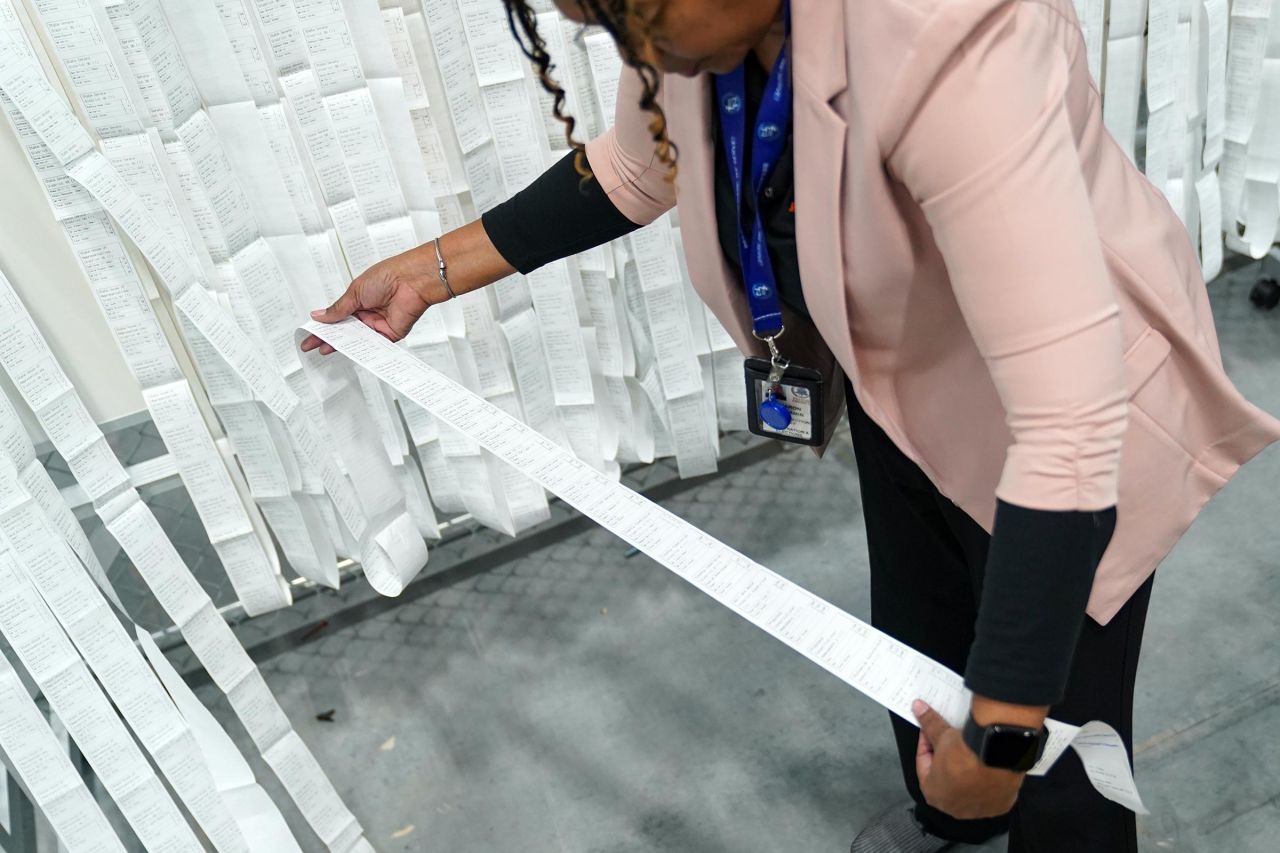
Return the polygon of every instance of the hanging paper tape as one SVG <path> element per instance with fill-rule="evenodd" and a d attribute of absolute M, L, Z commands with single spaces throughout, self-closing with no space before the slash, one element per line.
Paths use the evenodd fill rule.
<path fill-rule="evenodd" d="M 70 853 L 125 853 L 125 849 L 96 802 L 6 657 L 0 653 L 0 745 L 32 800 L 49 822 L 63 847 Z"/>
<path fill-rule="evenodd" d="M 23 570 L 14 551 L 6 546 L 0 547 L 0 582 L 6 592 L 0 606 L 0 631 L 88 761 L 129 825 L 148 849 L 176 853 L 202 853 L 203 848 L 100 687 Z"/>
<path fill-rule="evenodd" d="M 47 604 L 48 610 L 67 634 L 129 726 L 218 850 L 248 853 L 249 848 L 217 792 L 187 726 L 102 595 L 82 569 L 77 558 L 18 480 L 17 472 L 8 458 L 0 455 L 0 494 L 5 496 L 0 514 L 0 544 L 10 548 L 10 577 L 6 579 L 5 589 L 24 585 L 22 580 L 13 576 L 12 568 L 22 572 Z M 27 660 L 36 641 L 30 634 L 18 633 L 14 646 Z M 44 422 L 59 427 L 50 407 L 42 411 Z M 9 616 L 3 626 L 7 637 L 15 626 Z M 55 625 L 45 625 L 48 632 L 60 631 Z"/>

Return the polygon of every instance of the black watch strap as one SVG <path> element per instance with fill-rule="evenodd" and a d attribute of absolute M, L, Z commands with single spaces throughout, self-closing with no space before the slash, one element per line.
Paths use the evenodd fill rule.
<path fill-rule="evenodd" d="M 1002 724 L 980 725 L 969 715 L 962 730 L 962 739 L 985 766 L 1025 773 L 1032 768 L 1043 753 L 1048 740 L 1048 730 L 1044 727 L 1036 729 L 1023 726 Z"/>

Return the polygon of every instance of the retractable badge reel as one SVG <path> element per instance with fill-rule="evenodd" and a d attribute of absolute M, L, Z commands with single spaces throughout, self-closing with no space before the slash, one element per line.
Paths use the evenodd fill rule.
<path fill-rule="evenodd" d="M 798 444 L 817 446 L 825 442 L 823 434 L 823 379 L 820 371 L 795 365 L 781 356 L 776 340 L 785 328 L 772 336 L 756 336 L 768 345 L 771 358 L 748 358 L 744 365 L 749 430 L 754 434 Z"/>
<path fill-rule="evenodd" d="M 747 139 L 745 66 L 716 77 L 716 91 L 724 148 L 736 201 L 739 252 L 755 338 L 768 344 L 770 359 L 748 358 L 745 364 L 748 422 L 751 433 L 784 441 L 815 446 L 824 444 L 823 425 L 822 375 L 816 370 L 797 366 L 782 357 L 776 341 L 785 333 L 781 303 L 760 211 L 764 186 L 784 151 L 791 121 L 792 95 L 790 60 L 790 2 L 784 0 L 784 20 L 787 38 L 771 72 L 756 117 L 751 138 Z M 757 198 L 750 229 L 744 229 L 743 196 L 748 190 Z"/>

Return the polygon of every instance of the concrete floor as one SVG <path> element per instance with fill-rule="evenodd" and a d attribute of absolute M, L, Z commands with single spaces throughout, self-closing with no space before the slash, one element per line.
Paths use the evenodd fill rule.
<path fill-rule="evenodd" d="M 778 853 L 842 853 L 863 821 L 904 798 L 883 710 L 761 633 L 600 530 L 592 531 L 273 658 L 262 665 L 268 681 L 380 851 L 583 853 Z M 1280 601 L 1280 447 L 1273 447 L 1242 472 L 1207 510 L 1162 569 L 1155 588 L 1137 697 L 1138 780 L 1152 814 L 1140 823 L 1143 851 L 1274 853 L 1280 845 L 1280 621 L 1274 616 Z M 804 451 L 789 452 L 687 492 L 668 504 L 673 511 L 858 616 L 868 614 L 865 544 L 851 451 L 842 446 L 820 463 Z M 1246 303 L 1252 272 L 1213 287 L 1227 367 L 1246 395 L 1280 415 L 1280 311 L 1262 315 Z M 305 850 L 323 849 L 294 813 L 288 813 Z M 213 706 L 242 741 L 243 735 L 220 699 Z M 269 771 L 254 758 L 259 777 L 275 793 Z M 314 715 L 333 709 L 333 722 L 318 722 Z"/>

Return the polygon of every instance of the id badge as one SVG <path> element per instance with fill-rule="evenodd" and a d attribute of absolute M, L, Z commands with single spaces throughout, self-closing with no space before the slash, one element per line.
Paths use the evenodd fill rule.
<path fill-rule="evenodd" d="M 823 378 L 821 373 L 814 369 L 790 365 L 783 372 L 780 381 L 770 384 L 771 363 L 768 358 L 747 358 L 744 365 L 747 396 L 748 428 L 753 434 L 788 442 L 811 446 L 820 446 L 825 443 L 824 424 Z"/>

